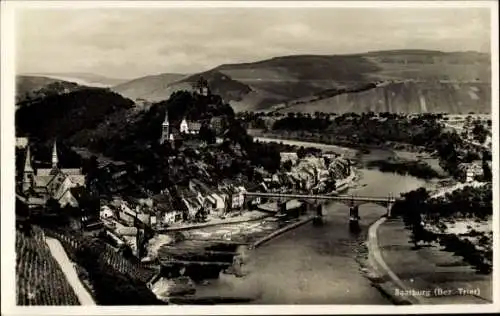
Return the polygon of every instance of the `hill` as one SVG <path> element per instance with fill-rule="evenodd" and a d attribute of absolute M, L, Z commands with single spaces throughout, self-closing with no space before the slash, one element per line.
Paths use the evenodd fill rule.
<path fill-rule="evenodd" d="M 491 71 L 489 54 L 473 52 L 447 52 L 420 50 L 392 50 L 349 55 L 302 55 L 278 57 L 250 63 L 225 64 L 208 71 L 166 84 L 160 84 L 150 81 L 139 80 L 128 87 L 133 90 L 142 98 L 154 101 L 165 99 L 172 93 L 179 90 L 192 88 L 190 84 L 201 75 L 208 78 L 211 89 L 230 102 L 236 111 L 266 111 L 277 105 L 286 106 L 290 103 L 313 97 L 326 91 L 331 95 L 341 94 L 347 91 L 358 90 L 359 86 L 373 84 L 411 81 L 421 82 L 432 89 L 432 84 L 437 83 L 435 90 L 436 94 L 442 82 L 448 82 L 461 84 L 470 83 L 484 83 L 484 94 L 488 94 L 488 87 L 485 83 L 490 83 Z M 478 112 L 475 106 L 488 108 L 489 104 L 482 105 L 477 102 L 458 106 L 452 105 L 439 107 L 452 113 L 457 108 Z M 440 99 L 461 100 L 458 90 L 453 89 L 451 85 Z M 395 102 L 392 111 L 402 112 L 416 107 L 412 105 L 402 104 Z M 338 107 L 340 112 L 345 108 L 351 108 L 338 98 Z M 353 108 L 357 113 L 367 107 L 362 104 L 361 109 Z M 428 105 L 427 110 L 431 112 L 438 110 Z M 308 111 L 304 104 L 299 110 Z"/>
<path fill-rule="evenodd" d="M 85 88 L 65 94 L 48 96 L 44 98 L 30 102 L 16 111 L 16 135 L 24 135 L 42 142 L 47 141 L 52 141 L 56 137 L 59 139 L 64 139 L 81 130 L 90 129 L 96 126 L 108 116 L 116 112 L 133 108 L 133 102 L 117 94 L 106 89 L 96 88 Z"/>
<path fill-rule="evenodd" d="M 52 95 L 56 95 L 71 92 L 85 87 L 79 85 L 75 83 L 46 77 L 18 75 L 16 78 L 16 104 L 21 105 L 26 102 L 30 102 L 36 99 L 40 99 Z"/>
<path fill-rule="evenodd" d="M 238 81 L 234 80 L 228 76 L 216 70 L 213 70 L 189 76 L 178 74 L 164 74 L 139 78 L 118 86 L 113 87 L 113 91 L 132 99 L 144 99 L 153 102 L 159 102 L 168 99 L 174 92 L 181 91 L 192 91 L 194 84 L 198 81 L 201 76 L 208 81 L 213 93 L 221 96 L 224 100 L 233 101 L 240 101 L 245 96 L 253 90 L 250 87 Z"/>
<path fill-rule="evenodd" d="M 184 74 L 167 73 L 142 77 L 113 86 L 111 90 L 133 100 L 140 99 L 146 99 L 150 101 L 159 101 L 168 99 L 168 95 L 164 93 L 168 89 L 169 85 L 186 77 Z"/>
<path fill-rule="evenodd" d="M 110 78 L 105 76 L 91 73 L 76 73 L 34 73 L 28 75 L 37 76 L 41 76 L 51 78 L 56 80 L 69 81 L 74 82 L 81 85 L 92 87 L 102 87 L 100 88 L 111 87 L 125 82 L 129 79 Z"/>
<path fill-rule="evenodd" d="M 439 81 L 435 82 L 427 81 L 422 82 L 408 81 L 401 81 L 375 85 L 361 91 L 341 93 L 328 97 L 319 95 L 308 99 L 291 101 L 278 112 L 305 112 L 309 113 L 320 112 L 336 113 L 340 114 L 350 112 L 359 113 L 372 111 L 377 112 L 427 113 L 439 113 L 444 112 L 465 114 L 472 111 L 478 113 L 489 113 L 491 109 L 491 85 L 483 82 L 445 82 Z"/>
<path fill-rule="evenodd" d="M 93 127 L 78 130 L 67 140 L 78 146 L 86 147 L 92 150 L 117 159 L 127 161 L 143 154 L 138 148 L 144 148 L 158 145 L 161 134 L 161 127 L 165 117 L 165 113 L 168 108 L 170 125 L 178 126 L 183 118 L 199 121 L 218 116 L 234 117 L 234 112 L 228 104 L 224 104 L 219 96 L 206 97 L 192 94 L 186 91 L 177 91 L 167 100 L 156 103 L 146 110 L 136 111 L 123 110 L 112 113 Z"/>

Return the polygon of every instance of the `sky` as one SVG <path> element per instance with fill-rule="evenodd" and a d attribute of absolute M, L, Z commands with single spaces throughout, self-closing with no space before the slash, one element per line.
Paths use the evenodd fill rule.
<path fill-rule="evenodd" d="M 277 8 L 112 8 L 88 9 L 47 9 L 24 9 L 16 12 L 16 65 L 18 73 L 69 73 L 86 72 L 122 79 L 162 73 L 192 73 L 207 70 L 221 64 L 257 61 L 278 56 L 302 54 L 323 54 L 328 55 L 358 53 L 379 50 L 404 49 L 425 49 L 445 51 L 472 51 L 490 52 L 490 9 L 480 8 Z"/>

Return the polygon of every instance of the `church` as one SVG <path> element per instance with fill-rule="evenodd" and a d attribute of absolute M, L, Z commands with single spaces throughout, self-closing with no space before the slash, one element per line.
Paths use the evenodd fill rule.
<path fill-rule="evenodd" d="M 201 127 L 201 123 L 192 121 L 188 121 L 184 118 L 180 123 L 178 128 L 170 128 L 170 124 L 168 114 L 168 110 L 165 115 L 164 123 L 163 121 L 162 126 L 162 134 L 160 140 L 160 144 L 164 144 L 166 141 L 173 142 L 175 138 L 179 137 L 183 135 L 198 135 Z"/>
<path fill-rule="evenodd" d="M 29 143 L 26 147 L 26 153 L 22 181 L 22 194 L 30 205 L 37 205 L 42 206 L 51 198 L 57 200 L 62 207 L 69 205 L 77 207 L 78 203 L 72 192 L 71 188 L 81 187 L 85 187 L 85 176 L 80 168 L 76 168 L 72 169 L 59 167 L 59 162 L 56 142 L 54 142 L 52 153 L 52 164 L 51 168 L 41 168 L 35 169 L 32 165 Z"/>

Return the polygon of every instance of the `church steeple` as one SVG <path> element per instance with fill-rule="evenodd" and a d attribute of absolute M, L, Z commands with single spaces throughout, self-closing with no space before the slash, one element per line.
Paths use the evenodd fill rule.
<path fill-rule="evenodd" d="M 169 139 L 169 125 L 168 110 L 166 110 L 164 122 L 162 124 L 162 133 L 160 141 L 160 144 L 162 144 Z"/>
<path fill-rule="evenodd" d="M 59 163 L 57 151 L 56 141 L 54 141 L 53 149 L 52 154 L 52 168 L 55 169 L 58 167 L 58 161 Z"/>
<path fill-rule="evenodd" d="M 23 173 L 22 189 L 23 193 L 28 191 L 32 188 L 33 184 L 34 169 L 33 168 L 31 164 L 31 157 L 29 143 L 26 150 L 26 155 Z"/>
<path fill-rule="evenodd" d="M 29 172 L 34 172 L 34 169 L 32 168 L 31 161 L 31 157 L 29 143 L 26 150 L 25 164 L 24 167 L 24 173 Z"/>

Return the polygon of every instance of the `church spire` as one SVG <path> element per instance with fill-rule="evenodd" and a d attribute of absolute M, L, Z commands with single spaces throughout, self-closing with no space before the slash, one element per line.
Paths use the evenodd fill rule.
<path fill-rule="evenodd" d="M 54 141 L 53 149 L 52 154 L 52 168 L 57 168 L 58 166 L 58 161 L 59 163 L 57 151 L 56 141 Z"/>
<path fill-rule="evenodd" d="M 169 126 L 168 110 L 166 110 L 165 117 L 164 121 L 162 125 L 165 126 Z"/>
<path fill-rule="evenodd" d="M 163 123 L 162 124 L 162 133 L 160 141 L 160 144 L 164 144 L 163 143 L 168 140 L 170 130 L 169 129 L 169 125 L 168 110 L 166 110 L 165 114 L 165 118 Z"/>
<path fill-rule="evenodd" d="M 24 167 L 24 172 L 34 172 L 34 169 L 32 168 L 31 161 L 31 157 L 29 143 L 26 150 L 25 164 Z"/>

